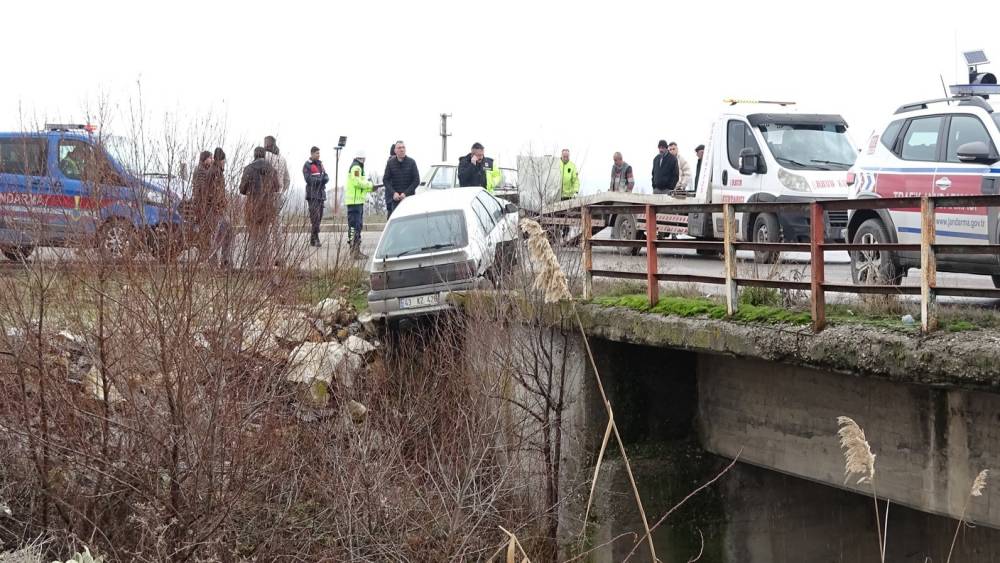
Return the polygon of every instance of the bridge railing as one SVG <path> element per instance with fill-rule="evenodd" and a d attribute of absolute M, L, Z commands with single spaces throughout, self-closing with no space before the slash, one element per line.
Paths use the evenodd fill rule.
<path fill-rule="evenodd" d="M 738 291 L 740 287 L 758 287 L 808 291 L 813 331 L 823 330 L 825 324 L 826 293 L 920 295 L 921 327 L 924 332 L 932 331 L 937 325 L 935 302 L 937 296 L 1000 298 L 1000 290 L 957 286 L 940 287 L 937 283 L 937 258 L 939 254 L 1000 254 L 999 244 L 938 244 L 936 237 L 936 214 L 938 209 L 1000 206 L 1000 195 L 965 196 L 884 198 L 777 203 L 676 204 L 658 205 L 626 204 L 584 206 L 581 211 L 584 282 L 584 299 L 593 298 L 593 277 L 646 280 L 649 304 L 654 305 L 659 301 L 659 282 L 673 281 L 724 285 L 728 315 L 733 315 L 739 308 Z M 882 243 L 861 244 L 825 242 L 825 211 L 896 209 L 912 209 L 919 208 L 921 223 L 919 244 Z M 920 286 L 893 285 L 888 283 L 859 285 L 826 282 L 824 253 L 832 251 L 871 251 L 920 252 Z M 779 213 L 792 211 L 807 212 L 810 218 L 810 243 L 767 243 L 736 241 L 736 215 L 737 211 Z M 811 278 L 808 282 L 745 277 L 738 275 L 736 255 L 737 250 L 773 252 L 810 252 Z M 723 241 L 707 241 L 671 239 L 657 240 L 657 229 L 647 227 L 656 224 L 656 213 L 721 213 L 723 218 Z M 662 248 L 719 250 L 723 256 L 723 275 L 712 276 L 671 273 L 668 268 L 670 261 L 656 254 Z M 646 239 L 593 239 L 591 227 L 595 216 L 605 217 L 611 214 L 631 214 L 646 217 Z M 647 248 L 646 272 L 593 269 L 593 247 Z"/>

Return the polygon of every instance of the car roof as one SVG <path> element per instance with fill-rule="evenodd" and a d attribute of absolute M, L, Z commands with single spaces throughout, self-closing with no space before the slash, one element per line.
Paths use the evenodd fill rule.
<path fill-rule="evenodd" d="M 422 214 L 439 211 L 456 210 L 463 210 L 468 209 L 472 201 L 481 193 L 486 191 L 480 187 L 466 187 L 435 190 L 428 190 L 412 196 L 407 196 L 405 203 L 396 209 L 390 217 L 390 221 L 395 218 Z"/>
<path fill-rule="evenodd" d="M 440 168 L 445 167 L 452 168 L 456 168 L 458 165 L 450 162 L 442 162 L 436 163 L 431 165 L 431 167 Z M 515 171 L 518 169 L 511 167 L 500 166 L 499 168 L 502 170 L 508 170 Z"/>

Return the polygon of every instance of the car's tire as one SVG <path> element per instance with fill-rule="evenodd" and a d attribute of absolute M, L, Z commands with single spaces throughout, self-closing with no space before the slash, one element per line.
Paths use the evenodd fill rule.
<path fill-rule="evenodd" d="M 995 288 L 1000 288 L 1000 275 L 995 274 L 991 276 Z"/>
<path fill-rule="evenodd" d="M 23 246 L 9 247 L 4 247 L 2 250 L 3 255 L 9 259 L 15 261 L 22 261 L 27 259 L 32 253 L 35 247 L 28 245 L 21 245 Z"/>
<path fill-rule="evenodd" d="M 781 238 L 780 226 L 776 215 L 769 213 L 762 213 L 757 215 L 754 221 L 752 233 L 752 240 L 756 243 L 775 243 L 780 242 Z M 780 256 L 780 252 L 770 251 L 754 251 L 754 261 L 759 264 L 773 264 L 777 262 Z"/>
<path fill-rule="evenodd" d="M 852 280 L 855 285 L 880 285 L 884 284 L 897 285 L 901 284 L 902 272 L 894 253 L 890 251 L 872 251 L 854 251 L 850 252 L 851 261 L 850 265 Z M 880 219 L 872 218 L 863 222 L 856 231 L 852 240 L 853 244 L 879 244 L 892 242 L 885 226 Z"/>
<path fill-rule="evenodd" d="M 612 229 L 612 238 L 619 240 L 633 240 L 637 239 L 639 235 L 637 218 L 633 215 L 629 214 L 618 214 Z M 640 247 L 636 246 L 637 247 L 623 248 L 618 249 L 620 254 L 629 254 L 633 256 L 638 255 Z"/>
<path fill-rule="evenodd" d="M 137 238 L 135 230 L 129 223 L 119 220 L 109 220 L 99 229 L 97 240 L 97 247 L 102 257 L 113 261 L 121 261 L 128 260 L 134 257 L 137 251 Z"/>

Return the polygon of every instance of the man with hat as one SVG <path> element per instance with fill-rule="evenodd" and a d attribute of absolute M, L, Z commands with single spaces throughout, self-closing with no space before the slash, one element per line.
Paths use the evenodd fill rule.
<path fill-rule="evenodd" d="M 364 166 L 367 154 L 362 150 L 358 150 L 349 168 L 345 191 L 345 202 L 347 210 L 348 230 L 348 243 L 350 247 L 352 256 L 356 259 L 368 258 L 361 251 L 361 240 L 363 225 L 363 218 L 364 206 L 368 195 L 373 190 L 373 185 L 365 176 Z"/>
<path fill-rule="evenodd" d="M 670 193 L 676 185 L 679 179 L 679 172 L 677 158 L 668 151 L 668 143 L 664 140 L 658 141 L 658 149 L 659 153 L 654 159 L 651 182 L 654 194 L 661 194 Z"/>
<path fill-rule="evenodd" d="M 310 245 L 316 247 L 321 246 L 319 235 L 320 225 L 323 215 L 326 196 L 326 186 L 329 180 L 328 175 L 320 158 L 320 148 L 313 146 L 310 152 L 310 158 L 305 163 L 302 170 L 306 185 L 305 196 L 308 204 L 311 227 L 311 234 Z"/>
<path fill-rule="evenodd" d="M 688 188 L 693 191 L 697 191 L 700 176 L 700 172 L 702 164 L 702 160 L 705 148 L 704 144 L 699 144 L 695 150 L 697 157 L 696 169 L 694 183 L 694 184 Z"/>

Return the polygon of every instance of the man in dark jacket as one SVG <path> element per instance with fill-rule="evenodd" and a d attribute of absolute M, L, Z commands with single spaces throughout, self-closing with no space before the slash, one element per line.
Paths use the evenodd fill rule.
<path fill-rule="evenodd" d="M 326 188 L 329 178 L 324 166 L 320 159 L 320 148 L 313 146 L 310 153 L 310 159 L 305 162 L 302 172 L 306 183 L 305 197 L 308 204 L 311 227 L 311 234 L 310 245 L 316 247 L 321 246 L 319 237 L 320 223 L 323 217 L 326 195 Z"/>
<path fill-rule="evenodd" d="M 403 141 L 397 141 L 394 149 L 395 155 L 388 159 L 383 177 L 383 183 L 385 187 L 387 215 L 391 216 L 393 211 L 405 197 L 414 195 L 420 180 L 419 170 L 414 160 L 406 155 L 406 148 Z"/>
<path fill-rule="evenodd" d="M 494 159 L 484 156 L 484 146 L 477 141 L 471 148 L 470 153 L 460 158 L 457 173 L 460 187 L 468 187 L 479 186 L 484 188 L 488 188 L 488 174 L 494 170 Z"/>
<path fill-rule="evenodd" d="M 254 161 L 244 168 L 239 186 L 239 192 L 247 198 L 245 212 L 248 242 L 247 254 L 249 266 L 254 266 L 270 263 L 269 256 L 271 248 L 270 240 L 277 214 L 277 201 L 280 191 L 280 185 L 277 171 L 265 160 L 266 150 L 262 147 L 255 147 L 254 152 Z"/>
<path fill-rule="evenodd" d="M 660 140 L 658 144 L 659 155 L 654 158 L 652 173 L 652 187 L 655 194 L 669 193 L 673 190 L 679 179 L 679 171 L 677 159 L 673 155 L 668 152 L 668 143 L 664 140 Z"/>

